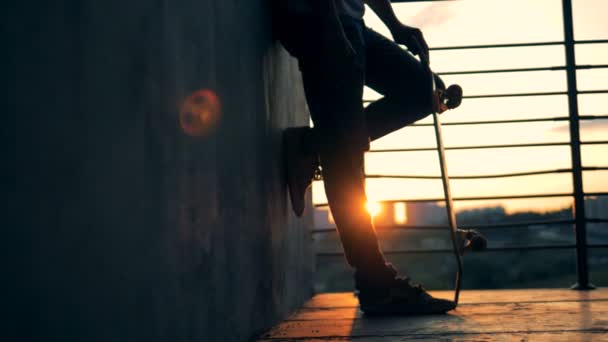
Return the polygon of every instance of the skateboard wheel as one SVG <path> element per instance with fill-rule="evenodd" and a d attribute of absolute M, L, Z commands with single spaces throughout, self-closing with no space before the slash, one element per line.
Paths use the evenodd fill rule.
<path fill-rule="evenodd" d="M 445 98 L 447 99 L 446 104 L 448 108 L 453 109 L 457 107 L 461 104 L 462 100 L 463 92 L 462 88 L 459 85 L 455 84 L 451 85 L 446 89 L 445 94 Z"/>
<path fill-rule="evenodd" d="M 461 255 L 466 251 L 473 251 L 473 252 L 485 250 L 487 247 L 487 239 L 477 231 L 469 229 L 458 229 L 457 234 L 461 243 Z"/>
<path fill-rule="evenodd" d="M 484 237 L 480 235 L 474 235 L 470 240 L 470 247 L 471 251 L 482 251 L 486 249 L 487 247 L 487 239 Z"/>

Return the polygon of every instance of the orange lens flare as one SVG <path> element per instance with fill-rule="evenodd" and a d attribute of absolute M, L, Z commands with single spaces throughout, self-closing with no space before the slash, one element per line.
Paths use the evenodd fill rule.
<path fill-rule="evenodd" d="M 180 109 L 179 116 L 180 125 L 184 133 L 190 136 L 198 137 L 206 135 L 216 127 L 220 120 L 221 114 L 221 104 L 218 96 L 212 91 L 208 89 L 202 89 L 193 93 L 185 99 Z"/>

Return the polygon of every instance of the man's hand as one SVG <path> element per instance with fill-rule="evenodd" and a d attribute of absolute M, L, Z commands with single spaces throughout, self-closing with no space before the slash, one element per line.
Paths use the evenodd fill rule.
<path fill-rule="evenodd" d="M 405 45 L 414 54 L 420 56 L 421 62 L 428 64 L 429 62 L 429 49 L 420 29 L 405 25 L 400 22 L 396 16 L 392 7 L 391 1 L 387 0 L 364 0 L 379 17 L 389 29 L 391 31 L 393 38 L 396 43 Z"/>
<path fill-rule="evenodd" d="M 422 62 L 428 65 L 429 63 L 429 49 L 421 31 L 417 28 L 412 27 L 405 25 L 402 24 L 393 26 L 391 29 L 391 33 L 395 42 L 399 44 L 403 44 L 414 54 L 419 56 Z"/>

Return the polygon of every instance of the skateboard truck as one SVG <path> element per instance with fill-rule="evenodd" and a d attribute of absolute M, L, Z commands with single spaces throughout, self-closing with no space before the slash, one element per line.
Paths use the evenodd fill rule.
<path fill-rule="evenodd" d="M 462 88 L 457 85 L 452 85 L 446 89 L 444 84 L 431 70 L 428 61 L 423 61 L 422 64 L 427 70 L 430 77 L 431 85 L 431 97 L 433 104 L 432 112 L 439 160 L 443 187 L 451 239 L 455 258 L 457 265 L 457 272 L 456 272 L 454 301 L 456 305 L 458 304 L 463 270 L 463 262 L 462 257 L 466 251 L 479 251 L 485 249 L 487 245 L 487 240 L 480 234 L 473 230 L 466 230 L 458 229 L 453 203 L 450 186 L 445 155 L 445 150 L 442 137 L 441 123 L 439 119 L 439 114 L 449 109 L 453 109 L 460 105 L 462 97 Z"/>
<path fill-rule="evenodd" d="M 456 84 L 451 85 L 446 89 L 445 85 L 441 79 L 437 77 L 431 72 L 433 75 L 433 111 L 440 114 L 450 109 L 453 109 L 457 107 L 461 104 L 463 92 L 462 88 Z"/>
<path fill-rule="evenodd" d="M 482 251 L 487 248 L 487 239 L 482 235 L 478 232 L 474 230 L 461 229 L 457 229 L 457 240 L 459 248 L 458 251 L 461 256 L 469 251 L 473 252 Z"/>

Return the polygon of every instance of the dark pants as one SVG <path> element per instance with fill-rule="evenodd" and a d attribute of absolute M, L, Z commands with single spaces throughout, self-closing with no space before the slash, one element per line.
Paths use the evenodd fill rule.
<path fill-rule="evenodd" d="M 323 33 L 318 31 L 313 18 L 292 18 L 281 30 L 281 41 L 288 51 L 298 59 L 302 75 L 304 88 L 314 127 L 308 144 L 310 151 L 319 154 L 323 171 L 324 185 L 330 208 L 338 229 L 347 260 L 357 271 L 359 275 L 368 275 L 371 280 L 385 265 L 385 260 L 380 250 L 371 218 L 365 209 L 366 200 L 364 170 L 364 152 L 369 149 L 369 142 L 410 124 L 430 114 L 431 106 L 429 78 L 420 62 L 393 42 L 365 26 L 362 21 L 346 18 L 342 20 L 345 32 L 357 54 L 352 63 L 347 61 L 339 73 L 323 59 L 318 39 Z M 364 109 L 362 98 L 364 84 L 384 96 Z"/>

